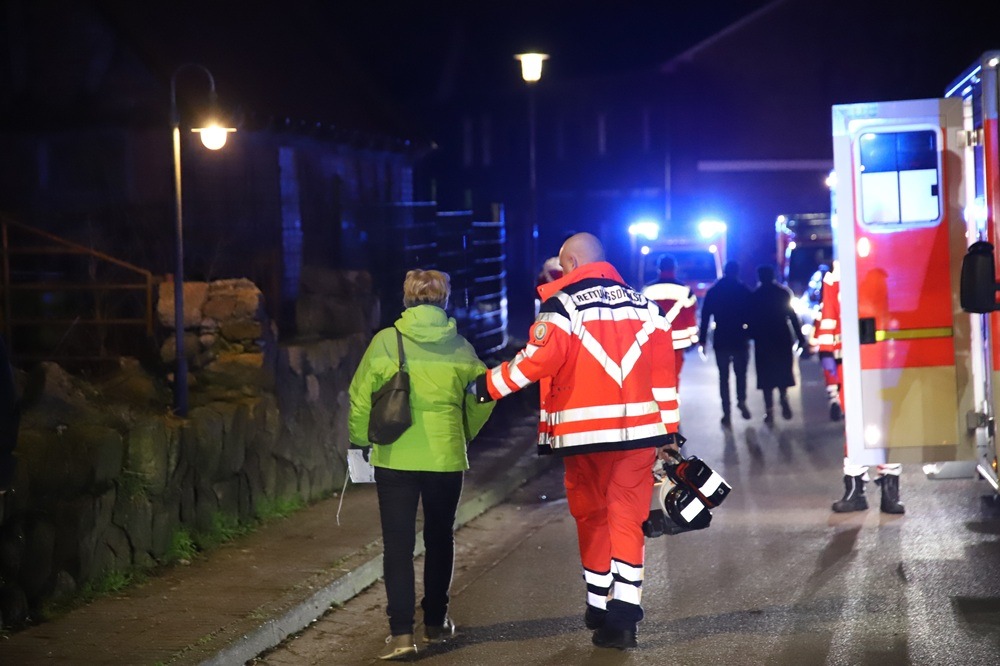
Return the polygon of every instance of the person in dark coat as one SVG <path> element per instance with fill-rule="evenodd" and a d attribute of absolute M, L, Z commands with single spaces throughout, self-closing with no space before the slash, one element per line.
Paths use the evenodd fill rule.
<path fill-rule="evenodd" d="M 739 279 L 739 263 L 730 260 L 724 267 L 723 275 L 706 293 L 702 306 L 698 337 L 699 350 L 703 355 L 708 336 L 710 323 L 714 319 L 715 326 L 712 332 L 712 344 L 719 373 L 719 387 L 723 413 L 721 424 L 727 428 L 731 426 L 730 377 L 730 365 L 735 375 L 737 406 L 744 420 L 752 417 L 746 404 L 747 367 L 749 363 L 748 304 L 751 293 L 749 287 Z"/>
<path fill-rule="evenodd" d="M 765 423 L 773 424 L 773 392 L 777 388 L 783 419 L 792 419 L 792 411 L 788 400 L 787 389 L 795 385 L 793 344 L 797 342 L 805 358 L 811 353 L 801 328 L 801 323 L 792 306 L 793 295 L 790 289 L 777 283 L 773 266 L 763 265 L 757 268 L 759 284 L 750 296 L 750 334 L 754 341 L 754 358 L 758 389 L 762 390 L 765 408 Z"/>

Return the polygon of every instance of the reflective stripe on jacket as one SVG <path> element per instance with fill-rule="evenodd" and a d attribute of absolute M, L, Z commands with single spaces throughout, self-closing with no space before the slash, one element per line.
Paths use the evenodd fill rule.
<path fill-rule="evenodd" d="M 615 269 L 604 261 L 581 266 L 568 276 L 538 288 L 544 299 L 539 315 L 530 332 L 528 344 L 512 359 L 486 373 L 483 384 L 491 399 L 499 399 L 544 378 L 551 378 L 542 399 L 542 421 L 539 444 L 549 445 L 554 452 L 561 455 L 610 450 L 626 450 L 668 444 L 668 433 L 676 433 L 679 423 L 677 387 L 669 325 L 656 305 L 625 284 Z"/>
<path fill-rule="evenodd" d="M 648 299 L 656 302 L 662 310 L 671 328 L 674 349 L 686 349 L 698 342 L 697 305 L 697 299 L 689 287 L 678 282 L 665 280 L 649 284 L 643 288 L 642 293 Z"/>
<path fill-rule="evenodd" d="M 839 268 L 835 263 L 834 269 L 826 273 L 823 280 L 823 287 L 821 311 L 821 317 L 814 333 L 819 352 L 831 352 L 835 358 L 841 358 L 842 349 L 841 338 L 840 311 L 840 291 Z"/>

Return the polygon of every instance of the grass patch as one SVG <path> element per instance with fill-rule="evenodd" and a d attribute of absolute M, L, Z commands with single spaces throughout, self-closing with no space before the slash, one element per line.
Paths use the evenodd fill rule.
<path fill-rule="evenodd" d="M 125 571 L 113 570 L 106 573 L 101 577 L 95 580 L 87 582 L 81 589 L 80 595 L 84 601 L 91 601 L 97 598 L 110 595 L 118 592 L 127 587 L 133 583 L 134 575 L 133 571 Z"/>
<path fill-rule="evenodd" d="M 182 528 L 173 534 L 170 546 L 164 556 L 165 563 L 171 563 L 183 561 L 189 561 L 195 556 L 198 551 L 197 546 L 191 534 L 188 530 Z"/>
<path fill-rule="evenodd" d="M 301 498 L 293 497 L 292 498 L 276 499 L 263 498 L 256 506 L 256 517 L 262 522 L 267 522 L 276 519 L 284 518 L 303 508 L 305 504 Z"/>
<path fill-rule="evenodd" d="M 212 548 L 247 534 L 252 530 L 250 525 L 241 524 L 237 516 L 220 512 L 212 515 L 212 525 L 209 531 L 197 533 L 195 537 L 196 544 L 200 549 L 205 550 Z"/>

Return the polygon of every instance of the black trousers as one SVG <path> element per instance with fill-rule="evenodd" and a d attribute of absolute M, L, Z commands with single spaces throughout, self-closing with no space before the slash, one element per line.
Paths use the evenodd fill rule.
<path fill-rule="evenodd" d="M 393 636 L 413 633 L 415 609 L 415 589 L 414 558 L 417 506 L 422 502 L 424 519 L 423 534 L 425 552 L 424 571 L 424 596 L 421 602 L 425 625 L 434 626 L 443 624 L 447 612 L 454 565 L 454 522 L 464 480 L 464 472 L 434 472 L 404 471 L 375 467 L 375 477 L 384 546 L 383 566 L 390 631 Z"/>
<path fill-rule="evenodd" d="M 723 413 L 728 415 L 731 409 L 730 386 L 730 364 L 735 375 L 737 403 L 742 403 L 746 401 L 747 395 L 747 371 L 749 363 L 749 344 L 733 348 L 714 348 L 715 358 L 719 373 L 719 389 Z"/>

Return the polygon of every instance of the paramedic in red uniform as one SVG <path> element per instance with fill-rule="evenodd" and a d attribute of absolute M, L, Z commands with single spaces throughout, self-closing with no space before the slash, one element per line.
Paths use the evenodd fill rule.
<path fill-rule="evenodd" d="M 817 339 L 829 392 L 832 380 L 838 401 L 836 415 L 842 414 L 843 406 L 842 376 L 841 372 L 840 281 L 839 262 L 834 261 L 833 269 L 824 276 L 823 297 L 821 308 L 821 317 Z M 843 470 L 845 491 L 842 499 L 834 502 L 831 507 L 834 512 L 843 513 L 867 510 L 868 504 L 865 492 L 865 484 L 869 481 L 868 466 L 854 463 L 847 457 L 846 444 Z M 893 514 L 905 514 L 905 507 L 900 500 L 899 487 L 901 463 L 883 463 L 876 466 L 876 483 L 881 489 L 880 511 L 884 513 Z M 828 370 L 831 360 L 833 368 L 832 377 Z M 836 414 L 831 405 L 831 419 Z M 830 356 L 823 356 L 825 350 Z"/>
<path fill-rule="evenodd" d="M 564 461 L 567 500 L 576 524 L 586 592 L 585 626 L 593 630 L 592 642 L 599 647 L 626 649 L 636 646 L 637 623 L 642 619 L 641 595 L 644 555 L 643 522 L 648 516 L 653 487 L 652 468 L 658 456 L 667 459 L 667 448 L 675 450 L 680 443 L 677 395 L 670 328 L 657 305 L 626 285 L 616 269 L 605 261 L 602 243 L 590 233 L 577 233 L 565 241 L 558 256 L 565 276 L 538 288 L 543 302 L 525 348 L 512 359 L 482 375 L 472 388 L 480 401 L 497 400 L 542 379 L 549 378 L 544 404 L 542 437 Z"/>
<path fill-rule="evenodd" d="M 698 340 L 697 299 L 691 289 L 676 278 L 676 260 L 672 255 L 666 254 L 661 257 L 658 265 L 660 273 L 658 280 L 645 286 L 642 292 L 647 298 L 656 302 L 664 312 L 667 320 L 671 327 L 676 372 L 679 380 L 684 361 L 684 355 Z"/>
<path fill-rule="evenodd" d="M 841 375 L 842 353 L 840 319 L 839 268 L 839 262 L 834 262 L 833 269 L 824 273 L 822 285 L 821 316 L 813 332 L 815 345 L 818 351 L 823 372 L 828 400 L 830 419 L 836 421 L 842 417 L 841 390 L 842 379 Z"/>

